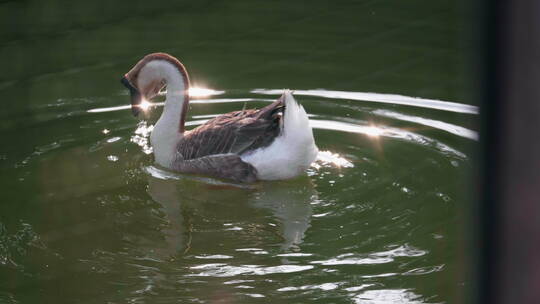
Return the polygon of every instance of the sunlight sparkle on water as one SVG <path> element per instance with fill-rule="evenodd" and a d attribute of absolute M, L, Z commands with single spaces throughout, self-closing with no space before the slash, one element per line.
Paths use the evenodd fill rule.
<path fill-rule="evenodd" d="M 320 169 L 321 165 L 326 166 L 331 166 L 340 168 L 342 167 L 347 168 L 351 168 L 355 166 L 352 163 L 338 154 L 337 153 L 333 153 L 330 151 L 319 151 L 316 161 L 311 165 L 316 169 Z"/>
<path fill-rule="evenodd" d="M 151 132 L 153 129 L 153 125 L 148 126 L 146 122 L 147 121 L 142 121 L 138 124 L 137 128 L 131 138 L 131 142 L 133 142 L 140 146 L 145 154 L 151 154 L 153 150 L 152 147 L 149 142 L 149 136 Z"/>
<path fill-rule="evenodd" d="M 365 128 L 364 133 L 369 136 L 372 137 L 379 137 L 384 131 L 380 128 L 372 125 L 370 126 Z"/>
<path fill-rule="evenodd" d="M 224 93 L 224 91 L 219 91 L 201 87 L 190 87 L 189 90 L 189 95 L 192 97 L 203 97 L 215 95 L 219 95 Z"/>

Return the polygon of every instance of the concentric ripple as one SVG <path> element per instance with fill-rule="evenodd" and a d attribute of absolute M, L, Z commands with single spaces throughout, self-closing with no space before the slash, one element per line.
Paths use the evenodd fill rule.
<path fill-rule="evenodd" d="M 461 232 L 459 220 L 460 180 L 469 165 L 468 148 L 478 140 L 478 133 L 471 128 L 470 119 L 479 112 L 476 107 L 453 102 L 391 94 L 317 90 L 295 90 L 296 98 L 307 110 L 320 153 L 307 174 L 294 180 L 240 184 L 208 177 L 171 172 L 153 164 L 149 138 L 163 102 L 154 102 L 142 121 L 133 120 L 125 93 L 104 97 L 70 99 L 62 98 L 46 107 L 40 107 L 34 123 L 42 129 L 41 142 L 19 158 L 4 162 L 19 183 L 35 183 L 39 193 L 30 198 L 40 202 L 49 220 L 36 227 L 24 222 L 4 226 L 0 222 L 0 265 L 19 275 L 12 285 L 12 291 L 29 277 L 36 284 L 67 284 L 65 273 L 73 273 L 99 290 L 114 291 L 104 297 L 114 302 L 210 302 L 214 299 L 232 299 L 237 302 L 251 303 L 259 298 L 282 299 L 286 302 L 308 302 L 314 300 L 359 303 L 410 303 L 443 302 L 453 296 L 439 286 L 460 286 L 457 239 Z M 282 91 L 273 89 L 217 90 L 199 88 L 192 92 L 192 101 L 186 124 L 191 129 L 222 113 L 240 109 L 263 106 L 279 97 Z M 47 256 L 45 265 L 37 256 Z"/>

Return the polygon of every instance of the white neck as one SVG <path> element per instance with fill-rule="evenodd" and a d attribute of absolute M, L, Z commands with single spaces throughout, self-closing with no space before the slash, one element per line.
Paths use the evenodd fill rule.
<path fill-rule="evenodd" d="M 139 87 L 144 87 L 144 84 L 159 79 L 164 79 L 167 84 L 167 92 L 165 104 L 162 114 L 154 127 L 150 138 L 153 149 L 156 162 L 162 166 L 166 167 L 170 167 L 174 159 L 176 152 L 176 145 L 182 136 L 181 127 L 183 131 L 183 126 L 181 126 L 184 108 L 184 103 L 188 102 L 185 97 L 185 90 L 187 89 L 184 84 L 184 77 L 174 65 L 164 60 L 157 60 L 147 63 L 141 70 L 138 79 Z"/>

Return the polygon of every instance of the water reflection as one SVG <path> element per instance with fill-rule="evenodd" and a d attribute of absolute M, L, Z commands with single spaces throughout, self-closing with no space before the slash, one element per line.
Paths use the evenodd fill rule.
<path fill-rule="evenodd" d="M 310 225 L 310 220 L 312 213 L 311 202 L 318 199 L 318 195 L 311 182 L 307 177 L 288 182 L 261 183 L 253 185 L 234 184 L 205 177 L 183 175 L 162 170 L 153 166 L 145 168 L 148 173 L 148 193 L 154 201 L 160 203 L 165 216 L 170 224 L 163 232 L 168 243 L 167 250 L 160 254 L 171 256 L 180 253 L 188 253 L 193 245 L 199 242 L 192 233 L 195 228 L 189 224 L 193 212 L 204 218 L 202 220 L 212 219 L 215 224 L 212 229 L 217 229 L 230 232 L 244 232 L 238 237 L 245 237 L 248 245 L 253 238 L 252 246 L 257 244 L 257 231 L 250 227 L 250 219 L 258 219 L 260 225 L 260 217 L 255 216 L 261 209 L 273 216 L 264 225 L 276 226 L 281 241 L 279 246 L 285 251 L 297 249 Z M 210 253 L 199 258 L 225 259 L 230 256 L 221 253 Z M 247 248 L 235 248 L 240 251 Z M 245 229 L 250 229 L 246 235 Z M 232 212 L 236 216 L 229 216 Z"/>

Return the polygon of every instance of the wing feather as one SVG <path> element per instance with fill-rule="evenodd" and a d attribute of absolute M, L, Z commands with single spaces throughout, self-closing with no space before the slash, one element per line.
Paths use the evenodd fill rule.
<path fill-rule="evenodd" d="M 208 156 L 228 153 L 240 155 L 248 151 L 267 146 L 281 133 L 280 122 L 284 108 L 282 98 L 275 102 L 259 110 L 245 110 L 233 112 L 221 115 L 213 119 L 193 130 L 185 133 L 183 139 L 179 142 L 177 150 L 184 160 L 190 160 Z"/>

